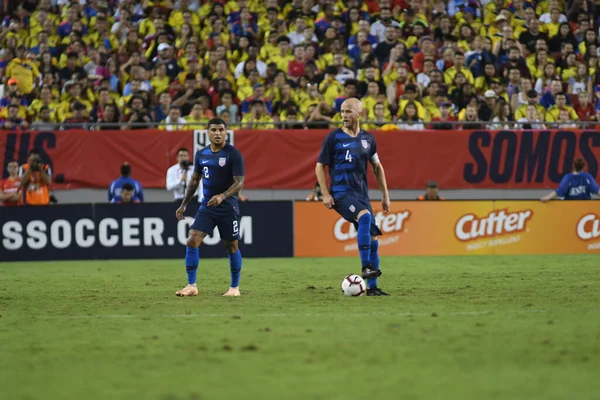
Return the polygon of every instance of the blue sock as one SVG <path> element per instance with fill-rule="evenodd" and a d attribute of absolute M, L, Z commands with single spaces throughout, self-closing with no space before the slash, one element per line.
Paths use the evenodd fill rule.
<path fill-rule="evenodd" d="M 360 257 L 363 268 L 367 266 L 370 262 L 371 242 L 371 237 L 370 232 L 372 217 L 368 213 L 361 216 L 358 220 L 358 225 L 357 240 Z"/>
<path fill-rule="evenodd" d="M 240 279 L 242 264 L 242 257 L 239 248 L 235 253 L 229 254 L 230 265 L 231 279 L 231 287 L 239 287 L 239 283 Z"/>
<path fill-rule="evenodd" d="M 199 252 L 198 248 L 194 248 L 186 247 L 186 254 L 185 258 L 186 270 L 188 277 L 188 284 L 196 284 L 196 275 L 199 263 Z"/>
<path fill-rule="evenodd" d="M 378 245 L 378 241 L 376 240 L 371 242 L 370 261 L 373 268 L 379 270 L 379 264 Z M 377 287 L 377 278 L 371 278 L 367 280 L 367 287 L 369 288 L 373 288 Z"/>

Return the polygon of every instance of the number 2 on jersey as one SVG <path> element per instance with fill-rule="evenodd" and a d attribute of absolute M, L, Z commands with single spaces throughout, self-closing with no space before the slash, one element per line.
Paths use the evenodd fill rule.
<path fill-rule="evenodd" d="M 209 179 L 209 175 L 208 168 L 206 165 L 203 169 L 203 174 L 205 179 Z"/>
<path fill-rule="evenodd" d="M 347 150 L 345 158 L 348 162 L 352 162 L 353 160 L 352 156 L 350 152 L 350 150 Z"/>

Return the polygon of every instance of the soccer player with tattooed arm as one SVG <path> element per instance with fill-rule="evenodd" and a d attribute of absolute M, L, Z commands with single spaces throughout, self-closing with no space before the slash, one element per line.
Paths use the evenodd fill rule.
<path fill-rule="evenodd" d="M 181 205 L 176 212 L 176 218 L 183 221 L 186 208 L 194 196 L 202 178 L 203 182 L 202 194 L 203 198 L 190 229 L 187 244 L 185 260 L 186 270 L 188 277 L 188 285 L 175 293 L 181 297 L 197 296 L 196 275 L 199 263 L 199 247 L 206 236 L 212 234 L 216 226 L 224 243 L 230 260 L 231 286 L 223 296 L 240 296 L 239 283 L 242 264 L 242 257 L 238 248 L 240 215 L 237 199 L 238 193 L 242 190 L 244 182 L 244 162 L 241 153 L 233 146 L 226 142 L 227 131 L 225 122 L 217 117 L 208 122 L 208 133 L 210 144 L 196 152 L 194 159 L 194 170 Z"/>
<path fill-rule="evenodd" d="M 383 196 L 382 209 L 387 214 L 390 208 L 390 200 L 384 170 L 377 153 L 376 143 L 373 136 L 360 128 L 360 117 L 362 113 L 362 105 L 359 99 L 349 98 L 343 102 L 341 107 L 342 127 L 330 133 L 324 141 L 315 170 L 318 182 L 322 192 L 323 204 L 329 209 L 333 209 L 346 220 L 354 224 L 357 230 L 357 239 L 362 269 L 362 277 L 367 280 L 367 296 L 388 296 L 377 285 L 377 278 L 382 274 L 379 266 L 378 243 L 377 237 L 382 234 L 376 223 L 370 203 L 367 182 L 367 167 L 370 163 Z M 325 166 L 329 167 L 330 189 L 327 185 Z"/>

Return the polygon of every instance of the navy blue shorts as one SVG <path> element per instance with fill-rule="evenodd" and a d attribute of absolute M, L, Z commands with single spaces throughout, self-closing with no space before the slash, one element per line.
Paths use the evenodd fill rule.
<path fill-rule="evenodd" d="M 239 240 L 239 229 L 240 217 L 239 208 L 236 206 L 232 207 L 229 205 L 224 206 L 210 207 L 203 203 L 200 206 L 190 227 L 190 229 L 197 230 L 212 236 L 215 227 L 218 227 L 219 233 L 222 240 L 230 241 Z"/>
<path fill-rule="evenodd" d="M 382 235 L 382 231 L 377 227 L 374 214 L 369 201 L 360 199 L 353 195 L 347 194 L 349 195 L 342 195 L 335 200 L 334 210 L 349 222 L 353 223 L 356 229 L 358 229 L 358 223 L 357 218 L 359 213 L 363 210 L 368 210 L 372 217 L 372 222 L 370 231 L 372 236 L 378 236 Z"/>

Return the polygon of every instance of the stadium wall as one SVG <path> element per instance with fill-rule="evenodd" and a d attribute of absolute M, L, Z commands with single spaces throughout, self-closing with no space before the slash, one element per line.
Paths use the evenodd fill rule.
<path fill-rule="evenodd" d="M 421 189 L 429 179 L 434 179 L 445 189 L 540 189 L 555 188 L 566 173 L 571 172 L 574 157 L 583 156 L 590 174 L 597 176 L 600 157 L 600 132 L 577 130 L 526 131 L 477 131 L 459 130 L 439 131 L 420 131 L 372 132 L 377 141 L 377 152 L 384 163 L 389 189 Z M 96 188 L 107 188 L 111 181 L 117 178 L 120 165 L 127 160 L 132 166 L 132 176 L 148 188 L 164 188 L 167 169 L 175 163 L 177 150 L 182 147 L 192 150 L 206 144 L 206 131 L 170 131 L 156 130 L 134 131 L 69 131 L 0 132 L 0 164 L 3 168 L 2 177 L 7 177 L 7 165 L 10 160 L 17 160 L 21 164 L 25 163 L 30 149 L 37 148 L 42 151 L 42 161 L 52 167 L 55 189 Z M 314 166 L 327 130 L 288 130 L 254 131 L 240 130 L 230 133 L 230 138 L 244 155 L 246 166 L 246 189 L 274 190 L 307 189 L 315 185 Z M 372 178 L 369 185 L 373 190 L 378 186 Z"/>
<path fill-rule="evenodd" d="M 393 202 L 389 215 L 383 215 L 379 202 L 372 203 L 376 219 L 384 234 L 380 239 L 381 255 L 570 254 L 600 254 L 600 203 L 593 201 L 554 201 L 548 204 L 530 201 L 445 201 L 435 202 Z M 100 259 L 148 259 L 183 258 L 187 233 L 195 212 L 191 205 L 184 221 L 177 221 L 174 216 L 177 204 L 165 203 L 125 205 L 90 204 L 37 207 L 0 207 L 0 261 Z M 240 248 L 245 257 L 311 257 L 350 256 L 356 254 L 356 231 L 352 225 L 316 202 L 273 201 L 240 203 L 241 218 L 240 225 Z M 215 231 L 201 246 L 202 258 L 220 257 L 226 254 Z"/>

